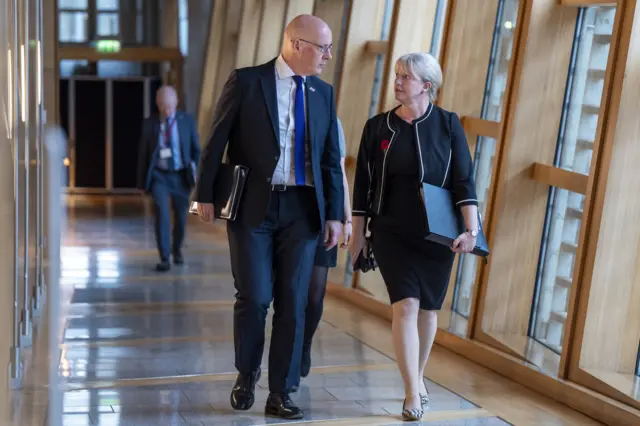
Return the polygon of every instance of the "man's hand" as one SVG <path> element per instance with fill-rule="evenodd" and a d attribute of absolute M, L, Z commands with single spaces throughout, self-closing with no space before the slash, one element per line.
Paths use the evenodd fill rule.
<path fill-rule="evenodd" d="M 212 203 L 198 203 L 197 206 L 198 215 L 200 219 L 206 222 L 213 222 L 214 218 L 214 207 Z"/>
<path fill-rule="evenodd" d="M 328 220 L 325 224 L 325 231 L 324 242 L 326 250 L 330 250 L 338 244 L 338 241 L 342 232 L 342 224 L 340 221 L 332 220 Z"/>

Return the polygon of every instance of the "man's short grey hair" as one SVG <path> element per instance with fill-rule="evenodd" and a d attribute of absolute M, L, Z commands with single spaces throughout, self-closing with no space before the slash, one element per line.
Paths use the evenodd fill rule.
<path fill-rule="evenodd" d="M 442 84 L 443 77 L 441 68 L 437 60 L 430 54 L 419 52 L 402 55 L 398 60 L 397 63 L 407 72 L 422 80 L 423 83 L 430 82 L 431 86 L 428 92 L 430 102 L 434 102 L 437 98 L 438 91 Z"/>

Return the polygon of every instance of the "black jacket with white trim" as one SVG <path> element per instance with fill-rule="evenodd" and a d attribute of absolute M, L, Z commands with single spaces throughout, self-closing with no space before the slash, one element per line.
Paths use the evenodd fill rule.
<path fill-rule="evenodd" d="M 424 115 L 415 121 L 416 154 L 419 158 L 421 182 L 443 187 L 450 190 L 458 207 L 478 204 L 473 173 L 473 164 L 463 127 L 456 114 L 430 104 Z M 391 114 L 396 114 L 394 109 L 370 118 L 364 126 L 357 159 L 353 196 L 353 216 L 363 216 L 367 213 L 374 216 L 381 212 L 385 201 L 386 167 L 386 159 L 388 152 L 394 148 L 394 140 L 399 130 L 394 128 Z"/>

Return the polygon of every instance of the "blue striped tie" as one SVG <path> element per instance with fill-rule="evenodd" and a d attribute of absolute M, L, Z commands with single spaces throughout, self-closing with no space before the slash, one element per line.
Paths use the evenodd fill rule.
<path fill-rule="evenodd" d="M 303 87 L 303 78 L 297 75 L 293 77 L 296 83 L 295 104 L 295 151 L 294 155 L 295 161 L 295 173 L 296 185 L 305 185 L 305 141 L 306 137 L 305 118 Z"/>

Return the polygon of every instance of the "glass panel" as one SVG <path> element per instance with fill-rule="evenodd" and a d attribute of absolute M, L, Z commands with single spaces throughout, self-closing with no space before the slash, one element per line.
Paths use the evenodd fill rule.
<path fill-rule="evenodd" d="M 137 62 L 112 61 L 102 60 L 98 62 L 98 76 L 106 78 L 110 78 L 132 76 L 138 76 L 142 74 L 142 64 Z"/>
<path fill-rule="evenodd" d="M 385 285 L 378 268 L 365 274 L 360 273 L 358 276 L 357 287 L 379 300 L 385 303 L 391 303 Z M 372 89 L 369 115 L 372 116 L 376 114 L 379 106 L 382 84 L 381 84 L 384 68 L 384 55 L 377 55 L 373 86 Z M 393 12 L 394 0 L 387 0 L 385 6 L 381 35 L 379 40 L 388 40 Z M 345 268 L 345 286 L 353 286 L 353 274 L 351 257 L 347 250 Z M 353 182 L 353 176 L 348 176 L 349 180 Z"/>
<path fill-rule="evenodd" d="M 550 193 L 546 224 L 542 242 L 540 270 L 538 274 L 538 287 L 533 309 L 532 328 L 530 335 L 539 342 L 559 354 L 561 354 L 564 331 L 568 308 L 568 304 L 575 263 L 585 197 L 581 194 L 558 188 L 552 188 Z"/>
<path fill-rule="evenodd" d="M 438 0 L 436 14 L 431 45 L 430 54 L 437 59 L 439 59 L 443 36 L 448 0 Z"/>
<path fill-rule="evenodd" d="M 86 10 L 88 7 L 88 0 L 59 0 L 58 5 L 59 9 L 82 9 Z"/>
<path fill-rule="evenodd" d="M 101 37 L 115 36 L 119 35 L 119 13 L 101 13 L 97 15 L 97 35 Z"/>
<path fill-rule="evenodd" d="M 179 5 L 178 3 L 179 9 L 179 19 L 187 19 L 188 17 L 188 1 L 186 0 L 179 0 Z"/>
<path fill-rule="evenodd" d="M 479 137 L 474 164 L 475 171 L 476 189 L 478 201 L 478 210 L 483 219 L 486 215 L 486 211 L 497 143 L 495 139 L 487 137 Z M 466 256 L 462 254 L 459 258 L 455 289 L 453 311 L 467 319 L 470 314 L 474 286 L 476 281 L 476 273 L 478 261 L 477 257 L 472 255 Z"/>
<path fill-rule="evenodd" d="M 555 162 L 555 166 L 588 175 L 596 135 L 603 84 L 608 58 L 609 45 L 615 16 L 615 7 L 596 6 L 582 9 L 578 18 L 569 75 L 565 97 L 566 101 L 561 122 Z M 551 188 L 541 247 L 540 261 L 529 335 L 558 354 L 562 351 L 564 327 L 567 318 L 568 302 L 572 283 L 585 196 L 558 188 Z"/>
<path fill-rule="evenodd" d="M 370 106 L 370 117 L 376 114 L 378 109 L 382 87 L 381 83 L 383 75 L 385 59 L 384 55 L 377 55 L 377 59 L 376 70 L 374 76 L 374 81 Z M 394 0 L 387 0 L 386 2 L 382 28 L 382 32 L 380 40 L 388 40 L 393 12 Z"/>
<path fill-rule="evenodd" d="M 59 42 L 84 43 L 88 41 L 88 14 L 85 12 L 60 12 L 59 17 Z"/>
<path fill-rule="evenodd" d="M 98 12 L 99 11 L 115 11 L 119 10 L 119 0 L 97 0 L 97 4 L 96 4 Z"/>
<path fill-rule="evenodd" d="M 86 69 L 88 65 L 88 61 L 84 60 L 60 60 L 60 66 L 59 70 L 60 74 L 60 77 L 68 77 L 73 75 L 84 74 Z"/>
<path fill-rule="evenodd" d="M 179 5 L 179 36 L 180 50 L 185 57 L 188 53 L 189 36 L 188 31 L 189 27 L 188 8 L 188 4 L 186 0 L 180 0 Z"/>
<path fill-rule="evenodd" d="M 615 14 L 615 7 L 605 6 L 597 6 L 582 9 L 581 18 L 578 23 L 577 51 L 574 68 L 570 75 L 569 96 L 565 127 L 559 142 L 559 157 L 556 166 L 579 173 L 589 174 L 594 141 L 595 139 L 605 74 Z"/>
<path fill-rule="evenodd" d="M 143 15 L 142 13 L 138 13 L 136 17 L 136 39 L 137 43 L 142 44 L 143 44 L 144 40 L 144 24 Z"/>
<path fill-rule="evenodd" d="M 482 119 L 499 122 L 502 117 L 503 105 L 513 48 L 514 37 L 518 14 L 519 0 L 501 0 L 498 5 L 494 37 L 492 47 L 481 115 Z M 491 138 L 480 136 L 477 140 L 475 149 L 474 164 L 477 195 L 481 217 L 485 218 L 493 170 L 497 141 Z M 468 318 L 471 308 L 473 291 L 476 281 L 478 258 L 472 255 L 461 255 L 458 260 L 453 303 L 453 312 Z"/>

